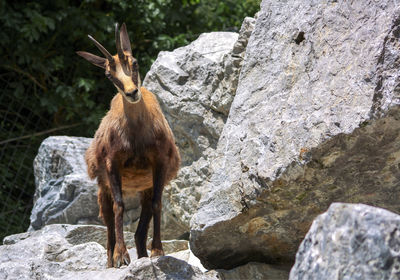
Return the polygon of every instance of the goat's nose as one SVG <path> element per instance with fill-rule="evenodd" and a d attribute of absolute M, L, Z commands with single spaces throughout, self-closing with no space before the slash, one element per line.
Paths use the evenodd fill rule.
<path fill-rule="evenodd" d="M 124 93 L 128 96 L 129 96 L 133 97 L 137 95 L 138 91 L 138 89 L 135 89 L 129 92 Z"/>

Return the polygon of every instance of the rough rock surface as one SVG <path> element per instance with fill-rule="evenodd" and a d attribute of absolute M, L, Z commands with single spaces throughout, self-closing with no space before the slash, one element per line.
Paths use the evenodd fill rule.
<path fill-rule="evenodd" d="M 6 237 L 4 243 L 9 245 L 0 246 L 0 279 L 49 279 L 60 278 L 69 272 L 83 270 L 87 271 L 99 269 L 106 266 L 106 253 L 104 248 L 99 244 L 95 242 L 79 243 L 71 243 L 67 240 L 66 236 L 79 225 L 77 226 L 49 225 L 38 231 Z"/>
<path fill-rule="evenodd" d="M 214 275 L 201 272 L 199 268 L 190 265 L 185 261 L 169 256 L 165 256 L 153 259 L 149 258 L 143 258 L 133 261 L 129 266 L 118 269 L 113 268 L 111 269 L 105 269 L 98 271 L 85 271 L 69 274 L 61 278 L 64 280 L 88 279 L 99 280 L 107 279 L 139 280 L 163 280 L 172 279 L 183 280 L 190 279 L 195 280 L 200 279 L 209 280 L 218 280 Z"/>
<path fill-rule="evenodd" d="M 137 259 L 136 251 L 131 242 L 127 244 L 132 263 L 119 269 L 111 268 L 106 270 L 106 251 L 104 247 L 106 238 L 106 228 L 102 226 L 66 225 L 47 225 L 40 230 L 9 236 L 4 239 L 4 245 L 0 247 L 0 279 L 16 279 L 20 280 L 29 279 L 39 279 L 43 280 L 58 279 L 84 280 L 91 279 L 147 279 L 215 279 L 236 279 L 241 276 L 251 276 L 251 279 L 270 279 L 268 278 L 256 278 L 263 275 L 280 275 L 272 268 L 262 264 L 250 264 L 233 271 L 213 271 L 207 272 L 201 265 L 198 259 L 188 250 L 174 252 L 167 256 L 156 258 L 145 258 Z M 125 238 L 133 240 L 133 233 L 125 232 Z M 182 247 L 174 245 L 170 248 L 178 249 Z M 222 275 L 228 275 L 234 278 L 223 278 Z M 275 280 L 288 279 L 287 278 L 270 278 Z M 169 243 L 181 243 L 183 242 L 171 241 Z"/>
<path fill-rule="evenodd" d="M 233 48 L 230 52 L 224 55 L 222 62 L 222 67 L 217 72 L 213 82 L 210 96 L 211 102 L 211 109 L 221 113 L 227 117 L 237 89 L 240 74 L 247 45 L 255 24 L 255 19 L 250 17 L 246 17 L 242 24 L 237 41 L 234 43 Z"/>
<path fill-rule="evenodd" d="M 157 59 L 153 64 L 144 81 L 143 85 L 158 96 L 161 107 L 172 129 L 181 152 L 182 161 L 183 165 L 187 165 L 201 157 L 209 146 L 215 148 L 227 116 L 211 110 L 210 100 L 212 93 L 212 86 L 216 73 L 221 70 L 224 55 L 231 52 L 238 37 L 238 33 L 226 32 L 202 33 L 199 38 L 187 46 L 176 49 L 171 52 L 160 52 Z"/>
<path fill-rule="evenodd" d="M 386 210 L 361 204 L 352 204 L 334 203 L 329 207 L 328 211 L 319 216 L 315 220 L 297 252 L 295 264 L 290 273 L 290 280 L 298 279 L 300 280 L 313 279 L 350 279 L 354 280 L 381 279 L 400 279 L 400 216 Z"/>
<path fill-rule="evenodd" d="M 73 245 L 77 245 L 90 242 L 95 242 L 101 245 L 106 249 L 107 234 L 106 227 L 102 226 L 94 225 L 77 225 L 59 224 L 54 225 L 49 225 L 37 231 L 27 232 L 8 236 L 3 239 L 3 245 L 10 245 L 15 244 L 23 240 L 31 238 L 31 240 L 38 238 L 45 239 L 47 235 L 51 235 L 56 234 L 65 239 L 69 243 Z M 132 232 L 124 231 L 124 236 L 126 241 L 126 245 L 128 248 L 132 248 L 135 246 L 134 239 L 134 235 Z"/>
<path fill-rule="evenodd" d="M 36 188 L 34 198 L 34 205 L 31 214 L 31 221 L 30 230 L 37 230 L 48 224 L 62 223 L 77 224 L 102 224 L 98 217 L 99 212 L 97 202 L 97 186 L 96 182 L 90 179 L 87 174 L 84 158 L 84 154 L 90 143 L 91 138 L 59 136 L 53 136 L 44 140 L 34 161 L 34 171 Z M 140 215 L 140 203 L 139 198 L 125 200 L 125 206 L 124 225 L 126 229 L 135 229 L 137 221 Z"/>
<path fill-rule="evenodd" d="M 189 242 L 186 240 L 163 240 L 161 241 L 162 243 L 165 256 L 166 255 L 171 254 L 171 253 L 181 251 L 188 250 L 189 246 Z M 151 251 L 152 241 L 152 239 L 149 239 L 147 243 L 147 250 Z"/>
<path fill-rule="evenodd" d="M 208 191 L 204 186 L 204 182 L 208 180 L 210 175 L 210 162 L 203 157 L 200 158 L 200 159 L 192 163 L 190 166 L 182 167 L 179 172 L 177 178 L 165 187 L 163 194 L 163 200 L 162 223 L 168 223 L 162 226 L 163 234 L 171 238 L 188 239 L 190 230 L 190 221 L 193 215 L 197 210 L 200 199 Z"/>
<path fill-rule="evenodd" d="M 400 208 L 397 199 L 400 195 L 400 127 L 399 60 L 400 9 L 394 1 L 333 1 L 317 2 L 291 1 L 281 2 L 264 0 L 247 48 L 238 87 L 228 118 L 217 147 L 217 155 L 212 165 L 209 192 L 201 199 L 199 209 L 191 221 L 191 248 L 206 268 L 230 268 L 249 261 L 278 262 L 291 262 L 314 217 L 323 212 L 335 201 L 358 202 L 384 207 L 399 214 Z"/>
<path fill-rule="evenodd" d="M 216 270 L 219 279 L 226 280 L 242 280 L 246 279 L 257 280 L 288 280 L 290 267 L 286 266 L 281 266 L 271 265 L 263 263 L 258 263 L 252 262 L 245 265 L 240 266 L 230 270 L 224 270 L 222 269 Z"/>
<path fill-rule="evenodd" d="M 0 247 L 0 279 L 172 279 L 210 279 L 200 269 L 174 257 L 164 257 L 156 259 L 145 258 L 137 260 L 136 250 L 133 246 L 133 233 L 128 232 L 124 233 L 132 262 L 129 266 L 119 269 L 106 269 L 107 260 L 105 247 L 106 237 L 106 228 L 102 226 L 64 225 L 49 225 L 37 231 L 13 235 L 4 239 L 4 245 Z"/>
<path fill-rule="evenodd" d="M 166 116 L 174 131 L 183 159 L 183 165 L 176 180 L 165 188 L 163 196 L 163 221 L 167 222 L 169 226 L 163 226 L 163 232 L 170 238 L 187 238 L 190 230 L 190 221 L 198 206 L 199 199 L 208 191 L 204 184 L 210 178 L 210 162 L 214 157 L 214 149 L 219 137 L 235 94 L 246 47 L 255 22 L 254 18 L 246 18 L 243 23 L 239 35 L 232 33 L 209 33 L 201 35 L 194 43 L 171 52 L 162 52 L 153 65 L 143 84 L 159 96 Z M 188 74 L 187 80 L 184 84 L 180 84 L 177 75 L 183 71 Z M 176 69 L 178 64 L 181 70 Z"/>

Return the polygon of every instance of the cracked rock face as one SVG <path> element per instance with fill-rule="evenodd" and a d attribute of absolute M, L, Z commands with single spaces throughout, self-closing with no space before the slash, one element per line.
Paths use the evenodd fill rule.
<path fill-rule="evenodd" d="M 361 204 L 352 204 L 334 203 L 329 207 L 328 211 L 316 218 L 302 243 L 296 256 L 296 262 L 290 273 L 290 280 L 323 279 L 352 279 L 356 280 L 373 279 L 388 279 L 392 280 L 400 278 L 400 216 L 385 210 Z"/>
<path fill-rule="evenodd" d="M 191 248 L 206 268 L 228 268 L 254 260 L 269 262 L 292 262 L 299 244 L 316 216 L 324 211 L 335 201 L 365 203 L 386 208 L 399 213 L 400 208 L 395 200 L 400 194 L 400 129 L 399 58 L 400 10 L 394 1 L 359 1 L 351 3 L 343 1 L 332 1 L 317 3 L 296 1 L 278 2 L 264 0 L 247 47 L 237 91 L 216 151 L 217 155 L 211 166 L 211 178 L 206 187 L 210 191 L 201 199 L 199 208 L 191 222 Z"/>

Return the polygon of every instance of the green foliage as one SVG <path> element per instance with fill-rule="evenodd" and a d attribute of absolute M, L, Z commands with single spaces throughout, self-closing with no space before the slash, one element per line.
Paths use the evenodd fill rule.
<path fill-rule="evenodd" d="M 107 48 L 111 53 L 115 52 L 113 28 L 115 22 L 126 22 L 131 37 L 134 55 L 138 58 L 143 78 L 160 50 L 170 50 L 188 43 L 203 32 L 215 30 L 227 30 L 238 31 L 245 15 L 252 16 L 258 9 L 260 0 L 229 0 L 225 1 L 203 0 L 138 0 L 134 1 L 114 0 L 88 0 L 82 1 L 54 0 L 44 0 L 34 2 L 14 1 L 7 1 L 0 3 L 0 21 L 2 28 L 0 35 L 0 54 L 2 58 L 0 65 L 2 71 L 12 72 L 17 78 L 18 82 L 9 86 L 16 95 L 22 95 L 25 89 L 31 89 L 35 97 L 32 101 L 39 112 L 48 115 L 54 120 L 56 125 L 78 120 L 83 122 L 91 128 L 83 130 L 91 135 L 115 90 L 109 82 L 104 79 L 102 72 L 75 55 L 75 51 L 84 50 L 99 54 L 86 35 L 91 34 Z"/>
<path fill-rule="evenodd" d="M 115 53 L 114 22 L 127 23 L 134 55 L 139 61 L 141 76 L 144 77 L 160 50 L 171 50 L 186 44 L 195 39 L 203 32 L 216 31 L 238 31 L 244 16 L 252 16 L 258 11 L 260 0 L 228 0 L 224 1 L 204 0 L 84 0 L 80 1 L 62 0 L 20 1 L 6 0 L 0 2 L 0 25 L 3 29 L 0 33 L 0 79 L 1 83 L 0 106 L 0 141 L 27 135 L 35 135 L 21 142 L 16 141 L 6 144 L 0 144 L 0 201 L 22 207 L 20 202 L 21 196 L 17 194 L 15 199 L 11 199 L 9 193 L 16 187 L 9 180 L 19 175 L 19 165 L 30 164 L 41 140 L 51 134 L 47 133 L 36 136 L 37 132 L 46 131 L 52 128 L 78 124 L 71 130 L 58 131 L 58 133 L 85 136 L 92 136 L 116 91 L 112 85 L 104 76 L 104 72 L 76 55 L 76 51 L 82 50 L 101 55 L 91 41 L 87 38 L 87 34 L 91 34 L 111 52 Z M 32 175 L 28 171 L 29 182 L 20 182 L 19 188 L 26 189 L 27 197 L 31 197 L 34 189 Z M 17 145 L 23 145 L 23 150 Z M 28 206 L 30 201 L 26 200 Z"/>

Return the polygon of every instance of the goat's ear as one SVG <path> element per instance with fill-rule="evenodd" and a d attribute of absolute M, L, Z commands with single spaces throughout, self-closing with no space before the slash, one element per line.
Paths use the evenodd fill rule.
<path fill-rule="evenodd" d="M 123 23 L 120 30 L 120 37 L 122 50 L 125 52 L 127 52 L 130 54 L 132 54 L 131 46 L 129 38 L 127 31 L 126 25 L 127 24 Z"/>
<path fill-rule="evenodd" d="M 87 52 L 81 51 L 77 51 L 76 53 L 80 56 L 82 57 L 96 66 L 100 67 L 104 69 L 106 68 L 106 59 L 92 54 Z"/>

